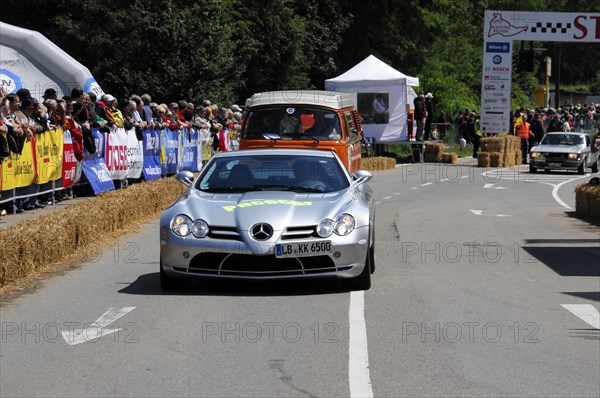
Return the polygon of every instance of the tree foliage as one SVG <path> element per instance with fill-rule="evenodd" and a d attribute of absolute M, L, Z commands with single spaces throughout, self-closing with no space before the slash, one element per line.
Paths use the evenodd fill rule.
<path fill-rule="evenodd" d="M 22 1 L 6 0 L 3 9 L 11 10 L 0 17 L 5 22 L 39 31 L 89 68 L 104 90 L 120 97 L 149 92 L 158 101 L 188 100 L 197 101 L 207 98 L 220 103 L 241 102 L 254 92 L 283 89 L 322 89 L 325 79 L 336 76 L 372 54 L 404 73 L 420 77 L 422 91 L 435 93 L 436 110 L 451 114 L 465 108 L 478 109 L 480 102 L 484 13 L 485 9 L 557 12 L 600 12 L 600 2 L 577 0 L 411 0 L 400 2 L 377 0 L 367 2 L 356 0 L 258 0 L 251 2 L 236 0 L 208 0 L 201 2 L 174 0 L 141 1 L 93 0 Z M 533 47 L 561 52 L 561 85 L 585 85 L 600 95 L 600 79 L 597 62 L 600 57 L 600 47 L 596 44 L 559 43 L 534 43 Z M 544 74 L 538 66 L 533 73 L 516 71 L 513 76 L 513 107 L 528 105 L 534 87 L 544 84 Z M 545 54 L 538 51 L 536 57 L 540 62 Z M 515 63 L 518 59 L 518 47 L 515 43 Z"/>

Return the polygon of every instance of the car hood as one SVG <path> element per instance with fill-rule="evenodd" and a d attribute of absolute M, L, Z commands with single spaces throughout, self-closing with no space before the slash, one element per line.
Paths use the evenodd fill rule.
<path fill-rule="evenodd" d="M 537 145 L 532 148 L 530 152 L 538 152 L 559 153 L 580 153 L 584 148 L 580 146 L 560 145 Z"/>
<path fill-rule="evenodd" d="M 248 230 L 257 223 L 269 223 L 275 231 L 282 231 L 289 226 L 306 226 L 313 225 L 323 218 L 331 218 L 350 209 L 357 204 L 357 199 L 350 188 L 336 193 L 312 194 L 279 191 L 275 192 L 267 191 L 225 194 L 215 194 L 192 190 L 182 197 L 170 208 L 166 210 L 161 218 L 161 224 L 167 226 L 171 218 L 178 214 L 185 214 L 194 219 L 202 219 L 212 226 L 234 226 L 243 231 Z"/>

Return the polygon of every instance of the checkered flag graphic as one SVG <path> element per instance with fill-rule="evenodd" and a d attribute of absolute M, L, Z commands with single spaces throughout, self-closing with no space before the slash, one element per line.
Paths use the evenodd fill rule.
<path fill-rule="evenodd" d="M 570 28 L 571 30 L 571 23 L 564 24 L 560 22 L 554 24 L 550 22 L 545 23 L 541 22 L 537 22 L 536 25 L 531 28 L 531 32 L 534 33 L 540 32 L 541 33 L 559 33 L 563 34 L 567 33 Z"/>

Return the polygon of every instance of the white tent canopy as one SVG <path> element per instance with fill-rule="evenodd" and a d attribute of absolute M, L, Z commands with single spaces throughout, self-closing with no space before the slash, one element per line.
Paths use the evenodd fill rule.
<path fill-rule="evenodd" d="M 55 89 L 59 98 L 63 95 L 70 95 L 71 89 L 76 86 L 82 87 L 85 92 L 95 91 L 100 96 L 103 92 L 89 70 L 41 34 L 37 32 L 0 22 L 0 83 L 7 91 L 14 92 L 21 88 L 27 88 L 35 98 L 40 99 L 46 89 L 51 88 Z"/>
<path fill-rule="evenodd" d="M 325 90 L 352 93 L 355 105 L 365 120 L 363 127 L 365 137 L 375 138 L 376 142 L 393 142 L 406 140 L 407 134 L 407 100 L 408 86 L 419 86 L 419 78 L 408 76 L 398 71 L 372 55 L 371 55 L 341 75 L 325 81 Z M 385 123 L 372 124 L 368 115 L 373 114 L 370 106 L 376 94 L 383 94 L 387 100 L 385 104 L 388 110 L 389 116 Z"/>

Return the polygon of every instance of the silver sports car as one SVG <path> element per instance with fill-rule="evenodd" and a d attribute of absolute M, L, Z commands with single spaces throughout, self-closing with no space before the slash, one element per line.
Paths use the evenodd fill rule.
<path fill-rule="evenodd" d="M 190 188 L 160 216 L 160 280 L 163 289 L 179 289 L 193 278 L 277 279 L 289 278 L 338 278 L 350 290 L 368 290 L 371 284 L 370 275 L 374 270 L 374 210 L 373 191 L 366 182 L 373 177 L 368 171 L 359 170 L 352 177 L 334 152 L 304 149 L 259 149 L 220 153 L 214 156 L 195 180 L 191 172 L 181 172 L 175 177 Z"/>

